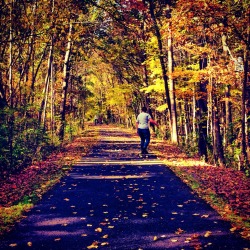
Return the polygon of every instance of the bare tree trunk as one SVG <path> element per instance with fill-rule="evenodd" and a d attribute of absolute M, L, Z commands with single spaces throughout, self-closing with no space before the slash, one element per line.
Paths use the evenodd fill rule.
<path fill-rule="evenodd" d="M 50 128 L 51 132 L 52 144 L 54 141 L 54 99 L 55 101 L 54 92 L 54 68 L 53 57 L 53 53 L 52 53 L 51 64 L 50 73 L 51 89 L 50 93 L 51 95 L 51 123 Z M 54 44 L 53 43 L 53 38 L 52 40 L 52 51 L 53 51 Z"/>
<path fill-rule="evenodd" d="M 185 140 L 186 145 L 188 142 L 188 140 L 190 132 L 190 126 L 189 128 L 190 120 L 190 114 L 188 106 L 188 102 L 189 101 L 185 100 L 184 105 L 184 124 Z"/>
<path fill-rule="evenodd" d="M 194 87 L 192 99 L 192 115 L 193 113 L 192 120 L 192 133 L 193 141 L 196 145 L 195 141 L 196 143 L 197 135 L 197 131 L 196 127 L 197 121 L 196 103 L 196 99 L 195 95 L 196 91 L 196 87 L 194 84 Z"/>
<path fill-rule="evenodd" d="M 244 52 L 244 75 L 242 85 L 242 95 L 241 114 L 241 130 L 242 134 L 241 139 L 241 147 L 240 166 L 240 170 L 241 170 L 245 169 L 248 164 L 247 149 L 247 145 L 246 140 L 247 136 L 246 131 L 246 121 L 247 123 L 246 116 L 246 106 L 247 102 L 246 97 L 249 93 L 247 93 L 247 90 L 249 90 L 248 84 L 248 68 L 247 51 L 247 47 Z"/>
<path fill-rule="evenodd" d="M 222 137 L 220 131 L 220 123 L 218 113 L 218 103 L 217 96 L 214 95 L 216 94 L 212 94 L 214 98 L 213 99 L 213 107 L 212 111 L 213 123 L 213 157 L 215 161 L 216 165 L 218 165 L 222 167 L 225 166 L 224 152 L 223 150 Z M 216 86 L 212 86 L 215 88 L 213 92 L 212 93 L 216 92 Z"/>
<path fill-rule="evenodd" d="M 65 130 L 66 114 L 66 107 L 67 93 L 69 81 L 70 69 L 70 60 L 72 42 L 71 38 L 72 32 L 72 25 L 70 22 L 70 25 L 68 35 L 68 39 L 64 62 L 63 74 L 62 93 L 62 97 L 60 109 L 60 113 L 61 117 L 59 127 L 59 138 L 61 142 L 63 141 L 64 137 Z"/>
<path fill-rule="evenodd" d="M 232 144 L 233 140 L 233 136 L 232 121 L 232 104 L 230 100 L 230 95 L 231 97 L 230 90 L 230 85 L 227 85 L 225 91 L 225 147 Z"/>
<path fill-rule="evenodd" d="M 230 85 L 227 85 L 225 89 L 225 131 L 224 135 L 225 147 L 232 144 L 233 140 L 232 120 L 232 104 L 230 100 L 231 95 L 230 90 Z M 223 53 L 226 58 L 228 57 L 228 52 L 229 54 L 232 59 L 232 56 L 229 48 L 226 41 L 227 39 L 226 35 L 222 34 L 222 39 Z"/>
<path fill-rule="evenodd" d="M 198 134 L 199 132 L 198 143 L 199 155 L 207 161 L 208 160 L 207 143 L 207 95 L 207 91 L 206 87 L 208 83 L 207 81 L 203 81 L 205 82 L 200 82 L 200 91 L 202 95 L 198 101 L 198 109 L 197 113 L 198 127 Z M 203 69 L 207 67 L 207 56 L 205 55 L 204 54 L 200 60 L 200 69 Z"/>
<path fill-rule="evenodd" d="M 47 72 L 45 80 L 45 84 L 43 92 L 43 99 L 40 106 L 39 117 L 39 123 L 45 130 L 46 114 L 47 104 L 49 88 L 49 82 L 51 70 L 51 66 L 53 58 L 53 41 L 51 40 L 50 50 L 49 55 L 47 66 Z"/>
<path fill-rule="evenodd" d="M 35 70 L 34 59 L 31 61 L 33 61 L 32 70 L 32 75 L 31 88 L 30 86 L 31 90 L 31 94 L 30 99 L 32 100 L 28 100 L 32 103 L 34 103 L 35 89 L 35 84 L 36 78 L 38 74 L 40 68 L 44 59 L 46 56 L 47 48 L 49 47 L 49 43 L 48 45 L 47 43 L 44 49 L 39 62 Z"/>
<path fill-rule="evenodd" d="M 170 105 L 171 125 L 171 130 L 172 128 L 171 135 L 171 142 L 174 144 L 178 144 L 177 122 L 176 102 L 175 93 L 175 86 L 173 76 L 173 72 L 174 68 L 173 63 L 173 55 L 172 36 L 172 32 L 171 21 L 169 21 L 169 27 L 168 46 L 168 66 L 169 80 L 168 78 L 169 85 Z"/>
<path fill-rule="evenodd" d="M 9 93 L 10 107 L 11 111 L 9 123 L 8 122 L 9 128 L 8 139 L 9 141 L 10 159 L 10 165 L 12 168 L 13 164 L 13 138 L 14 122 L 13 107 L 14 109 L 13 96 L 13 75 L 12 71 L 13 57 L 13 40 L 12 19 L 14 0 L 12 0 L 11 3 L 10 16 L 10 20 L 9 39 L 9 77 L 8 81 Z"/>
<path fill-rule="evenodd" d="M 170 115 L 170 121 L 171 119 L 171 106 L 169 90 L 168 83 L 168 79 L 167 72 L 165 64 L 164 57 L 163 49 L 162 40 L 159 28 L 157 22 L 156 17 L 154 12 L 155 8 L 154 2 L 153 0 L 149 0 L 149 8 L 151 17 L 153 21 L 155 33 L 157 38 L 158 44 L 159 54 L 159 58 L 161 66 L 162 71 L 162 75 L 164 83 L 165 89 L 166 100 L 168 107 Z M 171 128 L 171 120 L 169 124 Z"/>

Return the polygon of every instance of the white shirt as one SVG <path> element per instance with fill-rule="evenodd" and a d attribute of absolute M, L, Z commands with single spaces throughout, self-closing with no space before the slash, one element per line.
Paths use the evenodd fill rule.
<path fill-rule="evenodd" d="M 138 128 L 143 129 L 148 129 L 149 127 L 148 123 L 149 123 L 150 118 L 151 120 L 151 116 L 147 113 L 143 112 L 139 114 L 136 121 L 138 124 Z"/>

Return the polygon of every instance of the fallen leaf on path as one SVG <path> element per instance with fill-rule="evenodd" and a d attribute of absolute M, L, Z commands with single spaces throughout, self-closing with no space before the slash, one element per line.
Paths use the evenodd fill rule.
<path fill-rule="evenodd" d="M 102 228 L 96 228 L 95 231 L 98 232 L 102 232 Z"/>
<path fill-rule="evenodd" d="M 208 218 L 210 216 L 206 214 L 205 214 L 200 217 L 202 218 Z"/>
<path fill-rule="evenodd" d="M 170 239 L 171 242 L 177 242 L 179 240 L 175 239 Z"/>
<path fill-rule="evenodd" d="M 8 246 L 12 247 L 16 247 L 18 245 L 15 243 L 13 243 Z"/>
<path fill-rule="evenodd" d="M 27 244 L 30 248 L 32 246 L 32 242 L 27 242 Z"/>
<path fill-rule="evenodd" d="M 105 242 L 101 243 L 101 246 L 108 246 L 110 244 L 108 242 Z"/>
<path fill-rule="evenodd" d="M 97 249 L 98 247 L 98 243 L 99 242 L 95 241 L 89 246 L 86 247 L 89 249 Z"/>
<path fill-rule="evenodd" d="M 62 239 L 60 238 L 55 238 L 54 241 L 60 241 Z"/>
<path fill-rule="evenodd" d="M 237 229 L 237 227 L 234 227 L 230 229 L 231 232 L 235 232 Z"/>
<path fill-rule="evenodd" d="M 185 231 L 180 228 L 178 228 L 176 232 L 175 233 L 175 234 L 179 234 L 184 233 L 184 232 Z"/>
<path fill-rule="evenodd" d="M 193 240 L 199 238 L 199 234 L 193 234 L 191 239 Z"/>
<path fill-rule="evenodd" d="M 211 231 L 207 231 L 204 235 L 204 237 L 208 237 L 211 236 L 212 232 Z"/>

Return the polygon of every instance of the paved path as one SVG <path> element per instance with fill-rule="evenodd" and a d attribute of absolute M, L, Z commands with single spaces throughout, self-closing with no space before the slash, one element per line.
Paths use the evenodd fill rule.
<path fill-rule="evenodd" d="M 226 222 L 204 202 L 194 195 L 188 187 L 184 184 L 159 160 L 155 157 L 144 159 L 138 158 L 139 146 L 139 140 L 116 129 L 108 129 L 105 125 L 105 131 L 102 131 L 102 139 L 89 155 L 77 163 L 67 177 L 62 180 L 55 188 L 47 193 L 22 222 L 17 225 L 16 229 L 0 242 L 0 249 L 70 250 L 93 249 L 119 249 L 123 250 L 132 249 L 224 249 L 248 249 L 249 243 L 243 240 L 230 232 L 230 225 Z"/>

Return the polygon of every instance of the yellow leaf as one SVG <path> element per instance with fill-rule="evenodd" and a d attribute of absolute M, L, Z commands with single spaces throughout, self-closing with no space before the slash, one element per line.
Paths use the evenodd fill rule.
<path fill-rule="evenodd" d="M 211 231 L 207 231 L 204 235 L 204 237 L 208 237 L 213 233 Z"/>
<path fill-rule="evenodd" d="M 201 214 L 197 213 L 192 214 L 195 216 L 199 216 Z"/>
<path fill-rule="evenodd" d="M 16 247 L 18 245 L 15 243 L 13 243 L 8 246 L 12 247 Z"/>
<path fill-rule="evenodd" d="M 155 235 L 153 239 L 154 241 L 158 240 L 158 237 L 156 236 Z"/>
<path fill-rule="evenodd" d="M 27 242 L 27 245 L 31 247 L 32 246 L 32 242 Z"/>
<path fill-rule="evenodd" d="M 171 239 L 171 242 L 177 242 L 179 240 L 175 239 Z"/>
<path fill-rule="evenodd" d="M 98 232 L 102 232 L 102 228 L 96 228 L 95 231 Z"/>
<path fill-rule="evenodd" d="M 179 227 L 175 233 L 176 234 L 180 234 L 184 232 L 185 231 L 180 228 Z"/>
<path fill-rule="evenodd" d="M 206 214 L 205 214 L 200 217 L 202 218 L 208 218 L 210 216 Z"/>
<path fill-rule="evenodd" d="M 102 237 L 103 238 L 105 239 L 108 238 L 108 234 L 107 234 Z"/>
<path fill-rule="evenodd" d="M 232 232 L 233 232 L 237 230 L 237 227 L 234 227 L 229 230 Z"/>
<path fill-rule="evenodd" d="M 91 245 L 86 248 L 91 249 L 97 249 L 98 247 L 98 242 L 96 241 L 94 241 Z"/>
<path fill-rule="evenodd" d="M 100 246 L 106 246 L 110 244 L 108 242 L 104 242 L 100 244 L 102 245 Z"/>

